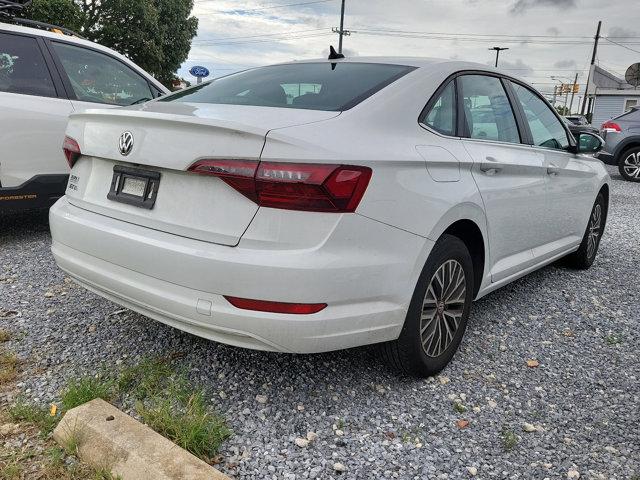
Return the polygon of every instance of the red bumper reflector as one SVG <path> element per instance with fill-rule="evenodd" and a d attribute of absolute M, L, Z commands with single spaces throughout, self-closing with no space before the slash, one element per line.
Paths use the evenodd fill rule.
<path fill-rule="evenodd" d="M 279 302 L 247 299 L 228 296 L 224 296 L 224 298 L 237 308 L 241 309 L 258 311 L 275 313 L 292 314 L 312 314 L 320 311 L 327 307 L 327 304 L 323 303 L 308 304 Z"/>

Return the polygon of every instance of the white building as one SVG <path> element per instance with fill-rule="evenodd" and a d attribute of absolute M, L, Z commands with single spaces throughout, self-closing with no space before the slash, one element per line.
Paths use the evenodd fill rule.
<path fill-rule="evenodd" d="M 598 127 L 606 121 L 627 111 L 635 106 L 640 106 L 640 89 L 629 84 L 624 80 L 609 72 L 597 66 L 592 66 L 591 75 L 591 80 L 588 93 L 589 109 L 592 113 L 591 125 Z"/>

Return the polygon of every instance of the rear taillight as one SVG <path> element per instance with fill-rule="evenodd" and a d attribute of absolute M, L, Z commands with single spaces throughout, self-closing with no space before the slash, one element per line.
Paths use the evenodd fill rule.
<path fill-rule="evenodd" d="M 77 142 L 72 137 L 65 136 L 63 144 L 63 151 L 64 153 L 70 168 L 72 168 L 81 154 L 80 148 Z"/>
<path fill-rule="evenodd" d="M 223 296 L 227 301 L 237 308 L 249 310 L 275 313 L 290 314 L 312 314 L 320 311 L 327 307 L 327 303 L 315 303 L 311 304 L 303 303 L 290 303 L 269 301 L 248 299 L 228 296 Z"/>
<path fill-rule="evenodd" d="M 191 172 L 218 177 L 247 197 L 261 206 L 282 209 L 324 212 L 354 212 L 360 202 L 368 185 L 372 172 L 369 167 L 319 164 L 308 164 L 273 162 L 260 162 L 248 160 L 200 160 L 189 168 Z"/>
<path fill-rule="evenodd" d="M 601 127 L 601 130 L 605 132 L 621 132 L 622 130 L 620 126 L 616 123 L 611 121 L 606 121 L 608 122 L 603 123 Z"/>

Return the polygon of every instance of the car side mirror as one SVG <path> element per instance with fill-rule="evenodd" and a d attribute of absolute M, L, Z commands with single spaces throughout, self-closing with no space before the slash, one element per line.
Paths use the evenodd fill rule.
<path fill-rule="evenodd" d="M 582 132 L 577 135 L 577 144 L 576 153 L 592 154 L 600 151 L 603 147 L 605 142 L 603 138 L 598 135 L 591 133 L 586 132 Z"/>

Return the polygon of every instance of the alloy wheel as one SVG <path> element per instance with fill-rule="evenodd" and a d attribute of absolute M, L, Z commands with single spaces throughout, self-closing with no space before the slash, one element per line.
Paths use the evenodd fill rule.
<path fill-rule="evenodd" d="M 454 338 L 462 319 L 467 292 L 465 274 L 461 264 L 456 260 L 451 259 L 442 264 L 431 278 L 423 303 L 420 324 L 420 335 L 423 352 L 430 357 L 437 357 L 447 350 Z"/>
<path fill-rule="evenodd" d="M 623 165 L 624 170 L 627 175 L 632 178 L 640 178 L 640 153 L 630 153 L 625 159 Z"/>
<path fill-rule="evenodd" d="M 598 202 L 594 207 L 589 223 L 588 232 L 587 255 L 588 258 L 592 258 L 595 254 L 599 239 L 601 234 L 602 214 L 602 207 Z"/>

